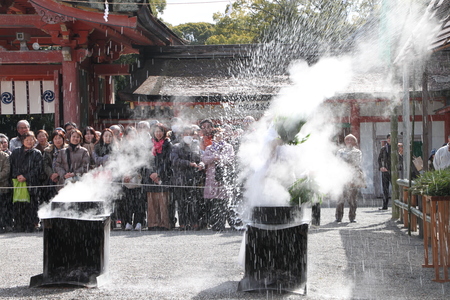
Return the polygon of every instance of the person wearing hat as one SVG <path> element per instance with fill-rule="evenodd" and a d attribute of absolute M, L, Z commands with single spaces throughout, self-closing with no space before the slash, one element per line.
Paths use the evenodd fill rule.
<path fill-rule="evenodd" d="M 119 142 L 121 142 L 123 136 L 124 130 L 123 126 L 120 125 L 122 124 L 115 124 L 111 126 L 108 128 L 112 131 L 116 141 Z"/>
<path fill-rule="evenodd" d="M 388 208 L 389 196 L 390 198 L 389 190 L 391 182 L 391 147 L 390 142 L 391 144 L 390 134 L 388 134 L 386 138 L 386 144 L 382 147 L 378 156 L 378 161 L 379 169 L 381 172 L 382 185 L 383 193 L 383 206 L 379 210 L 387 210 Z"/>
<path fill-rule="evenodd" d="M 58 127 L 54 129 L 56 130 L 55 131 L 61 132 L 64 133 L 65 136 L 66 132 L 62 127 Z"/>
<path fill-rule="evenodd" d="M 337 154 L 347 165 L 351 171 L 351 178 L 349 178 L 349 182 L 344 188 L 343 194 L 342 194 L 337 203 L 335 216 L 336 218 L 336 222 L 341 222 L 343 217 L 345 200 L 347 200 L 349 207 L 349 219 L 351 223 L 356 222 L 357 196 L 358 190 L 365 185 L 364 175 L 361 168 L 362 152 L 356 148 L 357 143 L 357 139 L 354 135 L 350 134 L 344 138 L 345 146 L 344 148 L 338 150 Z"/>
<path fill-rule="evenodd" d="M 432 149 L 432 150 L 428 159 L 428 170 L 431 171 L 435 170 L 434 165 L 433 163 L 436 152 L 436 149 Z"/>

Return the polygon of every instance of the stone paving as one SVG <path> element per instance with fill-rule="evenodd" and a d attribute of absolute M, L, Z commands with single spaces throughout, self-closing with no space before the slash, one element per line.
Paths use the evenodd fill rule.
<path fill-rule="evenodd" d="M 422 268 L 423 258 L 423 243 L 416 233 L 409 237 L 406 229 L 396 221 L 391 221 L 391 210 L 381 212 L 375 207 L 359 207 L 357 213 L 357 223 L 349 223 L 347 218 L 348 208 L 346 208 L 343 223 L 334 223 L 334 208 L 323 205 L 321 217 L 321 226 L 310 226 L 308 238 L 308 290 L 306 296 L 271 292 L 255 293 L 236 292 L 238 283 L 243 277 L 244 269 L 237 262 L 243 233 L 229 230 L 219 233 L 207 230 L 182 232 L 178 231 L 161 232 L 147 231 L 113 231 L 110 238 L 109 281 L 97 288 L 52 287 L 40 288 L 29 288 L 30 277 L 43 273 L 43 233 L 9 233 L 0 235 L 1 256 L 0 261 L 0 299 L 302 299 L 450 299 L 450 283 L 439 283 L 432 281 L 434 274 L 433 269 Z"/>

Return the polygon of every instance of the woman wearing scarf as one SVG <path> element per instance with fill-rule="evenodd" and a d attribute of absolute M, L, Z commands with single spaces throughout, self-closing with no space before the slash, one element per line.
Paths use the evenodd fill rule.
<path fill-rule="evenodd" d="M 148 207 L 147 222 L 149 230 L 171 230 L 171 224 L 169 215 L 170 197 L 168 188 L 163 186 L 170 183 L 172 171 L 170 157 L 172 146 L 170 139 L 168 136 L 168 128 L 164 125 L 158 122 L 152 134 L 152 144 L 153 142 L 152 157 L 153 161 L 150 165 L 151 167 L 147 169 L 144 177 L 148 184 L 153 184 L 148 189 L 147 197 Z"/>
<path fill-rule="evenodd" d="M 104 165 L 108 160 L 113 151 L 114 141 L 115 143 L 115 138 L 113 133 L 111 129 L 108 128 L 103 130 L 101 135 L 100 137 L 100 141 L 95 145 L 94 150 L 92 153 L 94 160 L 95 163 L 97 167 L 100 166 Z"/>
<path fill-rule="evenodd" d="M 205 201 L 208 201 L 207 218 L 208 222 L 213 230 L 218 231 L 224 230 L 227 214 L 227 206 L 232 193 L 227 176 L 231 175 L 234 158 L 234 151 L 232 146 L 223 139 L 223 130 L 219 129 L 216 129 L 213 134 L 213 138 L 212 145 L 206 147 L 205 151 L 202 156 L 202 161 L 205 165 L 206 171 L 206 177 L 204 193 Z"/>
<path fill-rule="evenodd" d="M 56 130 L 52 133 L 51 138 L 52 144 L 44 149 L 43 155 L 44 159 L 44 172 L 47 178 L 43 185 L 54 185 L 58 183 L 59 179 L 59 175 L 55 169 L 56 159 L 61 149 L 68 147 L 65 143 L 65 134 L 61 131 L 56 131 Z M 45 197 L 44 201 L 47 202 L 56 195 L 56 188 L 52 187 L 43 189 Z"/>
<path fill-rule="evenodd" d="M 15 230 L 18 231 L 33 232 L 39 222 L 37 214 L 38 206 L 38 190 L 35 186 L 39 185 L 39 175 L 42 171 L 42 162 L 43 160 L 41 152 L 35 148 L 36 140 L 34 133 L 31 130 L 22 135 L 22 146 L 12 151 L 10 158 L 11 172 L 12 179 L 23 184 L 25 182 L 29 193 L 29 197 L 28 201 L 24 198 L 14 202 L 14 212 Z"/>
<path fill-rule="evenodd" d="M 88 150 L 80 145 L 83 139 L 82 133 L 77 129 L 73 129 L 70 134 L 70 138 L 68 147 L 61 150 L 60 151 L 56 159 L 55 166 L 55 172 L 59 174 L 59 179 L 58 184 L 63 185 L 67 179 L 71 178 L 75 180 L 83 174 L 88 172 L 90 159 L 89 155 Z"/>

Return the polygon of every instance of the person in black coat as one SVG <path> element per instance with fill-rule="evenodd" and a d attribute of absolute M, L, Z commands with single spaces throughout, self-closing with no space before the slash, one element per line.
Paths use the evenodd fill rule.
<path fill-rule="evenodd" d="M 383 194 L 383 205 L 379 210 L 387 210 L 388 208 L 389 197 L 390 197 L 389 193 L 389 189 L 391 182 L 391 156 L 390 133 L 387 136 L 386 144 L 382 147 L 378 156 L 378 160 L 379 170 L 382 172 L 381 175 Z"/>
<path fill-rule="evenodd" d="M 43 157 L 40 151 L 35 149 L 36 139 L 34 132 L 30 131 L 22 135 L 22 146 L 12 151 L 10 158 L 11 172 L 12 179 L 16 179 L 20 182 L 26 182 L 30 196 L 30 202 L 14 202 L 14 222 L 15 230 L 18 231 L 33 232 L 39 222 L 37 212 L 39 203 L 38 194 L 38 189 L 36 186 L 40 185 L 40 174 L 43 173 L 42 167 Z"/>
<path fill-rule="evenodd" d="M 201 162 L 200 150 L 200 146 L 199 142 L 193 139 L 195 131 L 189 126 L 184 128 L 181 142 L 174 145 L 171 152 L 170 159 L 172 163 L 172 171 L 173 169 L 172 181 L 175 186 L 173 192 L 174 198 L 178 203 L 178 208 L 179 224 L 181 229 L 192 229 L 196 230 L 200 229 L 199 219 L 200 213 L 200 205 L 199 201 L 203 198 L 199 192 L 197 187 L 201 184 L 202 177 L 199 171 L 203 170 L 204 166 Z"/>
<path fill-rule="evenodd" d="M 146 213 L 145 205 L 147 201 L 147 189 L 140 184 L 143 183 L 143 168 L 139 168 L 131 171 L 124 176 L 123 181 L 123 197 L 117 201 L 118 206 L 117 211 L 118 217 L 121 221 L 121 227 L 125 230 L 141 230 L 145 223 Z M 120 156 L 126 159 L 126 161 L 130 161 L 134 160 L 138 161 L 142 160 L 143 153 L 149 151 L 149 149 L 141 149 L 145 145 L 140 141 L 136 127 L 130 126 L 125 129 L 123 138 L 121 142 L 121 147 L 119 148 Z"/>

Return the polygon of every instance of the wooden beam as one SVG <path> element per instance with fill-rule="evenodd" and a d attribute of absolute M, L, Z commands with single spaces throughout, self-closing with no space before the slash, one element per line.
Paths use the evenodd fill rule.
<path fill-rule="evenodd" d="M 0 78 L 3 80 L 46 80 L 53 79 L 55 71 L 61 71 L 61 65 L 19 65 L 21 66 L 13 65 L 0 65 Z"/>
<path fill-rule="evenodd" d="M 375 122 L 373 123 L 380 122 L 390 122 L 390 117 L 372 116 L 360 116 L 359 119 L 360 123 Z M 437 121 L 445 121 L 445 116 L 443 115 L 428 115 L 428 119 L 430 122 Z M 416 115 L 414 119 L 416 123 L 417 122 L 422 122 L 423 118 L 422 115 Z M 398 116 L 398 121 L 400 122 L 404 121 L 402 116 Z M 348 122 L 348 117 L 344 117 L 346 118 L 342 118 L 342 122 Z"/>
<path fill-rule="evenodd" d="M 40 64 L 59 63 L 63 60 L 61 51 L 55 50 L 50 51 L 4 51 L 0 52 L 0 64 L 31 64 L 35 63 Z"/>
<path fill-rule="evenodd" d="M 39 28 L 43 25 L 45 25 L 45 23 L 41 21 L 42 17 L 38 15 L 20 14 L 3 14 L 0 19 L 0 28 L 6 28 L 17 27 L 18 31 L 20 31 L 20 28 Z"/>
<path fill-rule="evenodd" d="M 221 105 L 224 103 L 220 102 L 147 102 L 142 101 L 138 102 L 133 102 L 134 107 L 141 106 L 162 106 L 166 107 L 177 106 L 198 106 L 196 105 L 209 106 Z"/>
<path fill-rule="evenodd" d="M 133 44 L 138 44 L 147 45 L 151 44 L 152 45 L 157 43 L 157 41 L 154 37 L 153 40 L 150 36 L 146 36 L 145 33 L 145 31 L 141 31 L 137 32 L 136 31 L 129 28 L 123 28 L 123 31 L 125 35 L 133 39 Z"/>
<path fill-rule="evenodd" d="M 124 47 L 132 47 L 132 40 L 116 31 L 116 30 L 107 26 L 95 24 L 91 26 L 96 29 L 95 30 L 94 34 L 91 34 L 91 40 L 94 40 L 97 44 L 99 40 L 100 41 L 105 41 L 105 44 L 106 43 L 111 40 L 120 43 L 124 45 Z"/>
<path fill-rule="evenodd" d="M 96 64 L 98 65 L 94 65 L 94 73 L 98 76 L 109 76 L 126 75 L 130 75 L 130 69 L 129 65 L 115 64 Z"/>
<path fill-rule="evenodd" d="M 256 45 L 181 45 L 176 45 L 174 46 L 145 46 L 141 48 L 144 55 L 149 58 L 199 58 L 219 58 L 217 57 L 226 58 L 251 58 L 252 53 L 255 53 L 260 46 Z"/>
<path fill-rule="evenodd" d="M 137 17 L 131 17 L 124 15 L 109 14 L 107 22 L 104 18 L 104 13 L 100 11 L 91 11 L 84 9 L 73 7 L 69 5 L 51 0 L 30 0 L 29 2 L 38 10 L 39 8 L 47 10 L 59 14 L 74 18 L 74 19 L 86 21 L 95 23 L 99 24 L 128 27 L 129 28 L 136 28 L 137 24 Z"/>
<path fill-rule="evenodd" d="M 93 23 L 88 25 L 97 30 L 96 37 L 100 34 L 104 35 L 103 39 L 111 39 L 119 43 L 124 45 L 124 46 L 132 48 L 132 44 L 150 44 L 154 43 L 152 40 L 138 32 L 133 29 L 127 28 L 121 28 L 119 33 L 117 29 L 107 25 Z"/>

